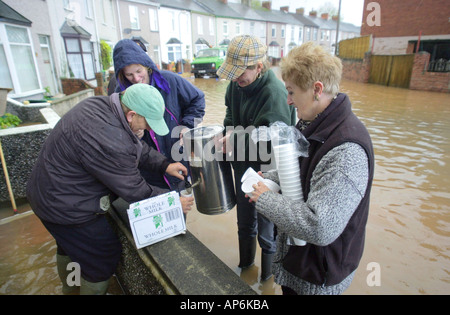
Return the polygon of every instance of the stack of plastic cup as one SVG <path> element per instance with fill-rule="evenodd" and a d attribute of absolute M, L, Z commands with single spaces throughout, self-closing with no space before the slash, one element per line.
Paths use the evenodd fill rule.
<path fill-rule="evenodd" d="M 295 143 L 288 143 L 273 147 L 274 155 L 278 172 L 282 194 L 292 200 L 296 201 L 303 200 L 303 196 L 300 177 L 300 169 L 298 152 Z M 307 242 L 289 236 L 288 243 L 290 245 L 304 246 Z"/>

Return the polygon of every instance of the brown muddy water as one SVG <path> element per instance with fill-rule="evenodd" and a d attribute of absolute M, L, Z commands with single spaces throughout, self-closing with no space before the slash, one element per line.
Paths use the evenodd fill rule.
<path fill-rule="evenodd" d="M 343 81 L 340 89 L 349 95 L 355 112 L 366 125 L 371 134 L 375 149 L 376 165 L 364 255 L 352 284 L 345 294 L 450 294 L 450 94 L 424 92 Z M 19 207 L 19 215 L 12 217 L 4 212 L 11 211 L 6 203 L 3 207 L 0 223 L 0 294 L 61 294 L 61 286 L 56 272 L 55 255 L 56 247 L 54 241 L 36 217 L 28 211 L 26 203 Z M 187 217 L 188 229 L 255 290 L 261 294 L 281 294 L 281 290 L 271 279 L 263 283 L 259 283 L 260 253 L 258 249 L 255 265 L 243 273 L 237 266 L 238 262 L 236 214 L 235 208 L 224 214 L 212 216 L 204 215 L 193 209 Z M 188 79 L 205 92 L 207 107 L 203 125 L 222 124 L 225 113 L 224 95 L 228 82 L 214 79 Z"/>

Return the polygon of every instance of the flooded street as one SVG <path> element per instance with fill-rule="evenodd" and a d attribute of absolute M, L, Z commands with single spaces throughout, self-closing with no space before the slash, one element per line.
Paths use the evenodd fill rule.
<path fill-rule="evenodd" d="M 375 151 L 376 164 L 364 255 L 353 282 L 345 294 L 450 294 L 450 94 L 423 92 L 345 81 L 341 85 L 341 91 L 349 95 L 355 112 L 365 124 L 371 134 Z M 61 288 L 56 271 L 55 256 L 56 246 L 52 237 L 48 234 L 34 214 L 26 214 L 13 221 L 0 220 L 0 294 L 60 294 Z M 258 248 L 255 265 L 241 274 L 241 270 L 237 267 L 238 261 L 236 209 L 224 214 L 213 216 L 204 215 L 194 209 L 187 215 L 187 226 L 190 231 L 256 291 L 262 294 L 281 294 L 281 289 L 271 280 L 259 283 L 260 253 Z M 224 96 L 229 81 L 187 78 L 206 93 L 206 113 L 203 125 L 222 124 L 225 115 Z M 369 286 L 372 269 L 368 269 L 369 263 L 376 263 L 380 270 L 381 281 L 379 286 Z"/>

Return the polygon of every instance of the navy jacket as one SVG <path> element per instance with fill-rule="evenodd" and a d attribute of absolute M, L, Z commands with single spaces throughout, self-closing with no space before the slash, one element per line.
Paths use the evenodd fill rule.
<path fill-rule="evenodd" d="M 99 213 L 103 214 L 108 208 L 109 196 L 118 196 L 130 203 L 145 199 L 169 191 L 148 184 L 141 176 L 138 167 L 145 167 L 162 177 L 170 162 L 155 150 L 140 142 L 132 132 L 123 113 L 117 92 L 109 96 L 98 96 L 85 99 L 70 110 L 61 118 L 45 141 L 27 184 L 27 198 L 35 214 L 41 219 L 48 222 L 65 225 L 83 224 L 96 218 Z"/>
<path fill-rule="evenodd" d="M 162 137 L 157 135 L 153 135 L 146 131 L 142 140 L 165 155 L 171 162 L 179 160 L 182 150 L 179 145 L 179 134 L 183 126 L 190 128 L 194 128 L 194 122 L 199 123 L 205 114 L 205 100 L 204 93 L 193 85 L 188 81 L 177 74 L 164 70 L 160 71 L 151 59 L 136 43 L 129 39 L 125 39 L 118 42 L 115 47 L 113 52 L 115 73 L 117 81 L 116 92 L 124 91 L 131 83 L 126 78 L 124 83 L 119 81 L 119 72 L 126 66 L 132 64 L 140 64 L 151 69 L 150 80 L 150 84 L 159 90 L 165 102 L 166 110 L 164 117 L 170 131 L 168 135 Z M 142 174 L 147 181 L 153 185 L 167 188 L 167 182 L 161 177 L 142 169 Z M 169 176 L 166 179 L 170 182 L 171 189 L 176 189 L 180 180 Z M 187 161 L 182 162 L 187 166 Z M 170 153 L 175 151 L 176 155 Z"/>

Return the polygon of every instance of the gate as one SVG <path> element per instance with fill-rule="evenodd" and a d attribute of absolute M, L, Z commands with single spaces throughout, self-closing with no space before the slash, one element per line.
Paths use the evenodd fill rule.
<path fill-rule="evenodd" d="M 369 83 L 384 85 L 394 87 L 409 88 L 414 59 L 414 54 L 408 55 L 398 55 L 394 56 L 390 55 L 375 55 L 371 56 L 371 67 L 369 79 Z"/>

